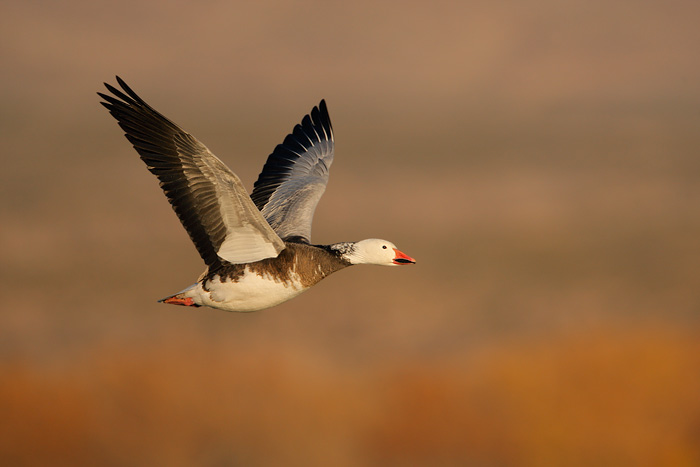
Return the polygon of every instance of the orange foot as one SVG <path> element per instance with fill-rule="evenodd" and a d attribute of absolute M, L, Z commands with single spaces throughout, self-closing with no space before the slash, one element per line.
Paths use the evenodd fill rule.
<path fill-rule="evenodd" d="M 172 296 L 162 300 L 160 300 L 164 303 L 176 305 L 187 306 L 191 306 L 198 307 L 201 305 L 196 304 L 191 297 L 181 298 L 176 297 L 178 296 Z"/>

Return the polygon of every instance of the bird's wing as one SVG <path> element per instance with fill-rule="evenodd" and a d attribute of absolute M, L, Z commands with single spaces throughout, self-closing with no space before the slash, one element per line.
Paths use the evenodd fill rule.
<path fill-rule="evenodd" d="M 116 77 L 123 92 L 106 83 L 106 87 L 114 96 L 97 93 L 106 102 L 101 102 L 118 122 L 150 171 L 159 178 L 162 189 L 206 264 L 213 268 L 220 265 L 222 260 L 232 263 L 247 263 L 277 256 L 285 247 L 281 239 L 265 220 L 248 195 L 239 178 L 198 140 L 156 111 L 140 98 L 124 81 Z"/>
<path fill-rule="evenodd" d="M 272 228 L 282 239 L 309 242 L 314 211 L 327 185 L 330 167 L 334 157 L 334 146 L 333 131 L 325 101 L 323 100 L 293 128 L 293 132 L 286 136 L 283 143 L 277 146 L 267 160 L 251 194 L 252 199 Z"/>

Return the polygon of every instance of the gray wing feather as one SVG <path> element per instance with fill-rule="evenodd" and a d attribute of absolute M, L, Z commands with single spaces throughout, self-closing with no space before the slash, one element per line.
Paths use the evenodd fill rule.
<path fill-rule="evenodd" d="M 251 198 L 275 232 L 283 239 L 295 239 L 306 242 L 310 242 L 313 215 L 317 205 L 325 190 L 329 176 L 329 169 L 333 161 L 334 149 L 333 131 L 325 101 L 322 99 L 318 107 L 314 107 L 302 120 L 268 158 L 259 177 L 254 186 Z"/>
<path fill-rule="evenodd" d="M 248 195 L 239 178 L 220 160 L 195 138 L 153 109 L 129 88 L 118 76 L 118 82 L 124 92 L 105 84 L 113 96 L 97 93 L 107 102 L 101 102 L 116 119 L 150 171 L 159 178 L 161 187 L 204 261 L 211 269 L 220 266 L 223 260 L 232 263 L 247 263 L 277 256 L 286 246 L 265 220 Z"/>

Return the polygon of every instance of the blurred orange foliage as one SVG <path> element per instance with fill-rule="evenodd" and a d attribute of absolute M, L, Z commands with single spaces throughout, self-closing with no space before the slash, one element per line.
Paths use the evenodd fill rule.
<path fill-rule="evenodd" d="M 0 387 L 0 455 L 6 465 L 125 464 L 211 465 L 217 463 L 255 465 L 697 465 L 700 460 L 700 340 L 690 333 L 648 327 L 635 329 L 611 329 L 564 335 L 550 341 L 517 339 L 446 360 L 420 360 L 411 365 L 356 370 L 334 367 L 330 362 L 293 350 L 233 352 L 224 345 L 214 346 L 195 340 L 169 339 L 155 346 L 129 350 L 103 348 L 59 370 L 4 365 Z"/>

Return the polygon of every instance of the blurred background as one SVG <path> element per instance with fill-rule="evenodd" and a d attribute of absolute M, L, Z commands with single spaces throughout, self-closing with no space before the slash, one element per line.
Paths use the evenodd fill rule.
<path fill-rule="evenodd" d="M 700 34 L 698 1 L 573 0 L 387 2 L 222 2 L 67 1 L 4 2 L 0 19 L 1 98 L 0 247 L 0 462 L 4 465 L 331 465 L 335 466 L 436 465 L 527 466 L 562 465 L 700 465 Z M 204 265 L 152 177 L 94 94 L 119 73 L 150 104 L 200 139 L 238 174 L 250 190 L 269 152 L 322 97 L 327 100 L 335 129 L 336 157 L 327 191 L 316 212 L 313 241 L 327 243 L 373 237 L 388 238 L 419 262 L 407 268 L 357 267 L 337 273 L 294 301 L 252 315 L 167 306 L 155 302 L 193 283 Z"/>

